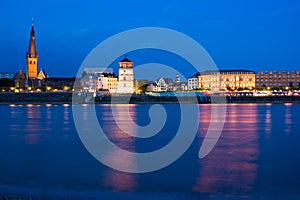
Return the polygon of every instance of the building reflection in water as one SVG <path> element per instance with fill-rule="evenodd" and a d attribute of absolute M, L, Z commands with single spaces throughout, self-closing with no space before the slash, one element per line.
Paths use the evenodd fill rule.
<path fill-rule="evenodd" d="M 264 125 L 265 133 L 269 136 L 271 134 L 272 130 L 272 123 L 271 108 L 271 104 L 270 104 L 266 105 L 266 107 L 267 111 L 266 109 L 265 119 L 265 123 Z"/>
<path fill-rule="evenodd" d="M 290 133 L 292 129 L 292 115 L 291 111 L 293 104 L 289 103 L 286 103 L 285 106 L 285 122 L 284 120 L 285 124 L 284 122 L 285 126 L 285 129 L 284 129 L 286 133 Z"/>
<path fill-rule="evenodd" d="M 14 131 L 22 131 L 24 127 L 21 127 L 24 125 L 21 122 L 25 123 L 24 122 L 23 117 L 24 119 L 23 113 L 21 107 L 24 105 L 19 105 L 19 106 L 14 104 L 10 104 L 9 106 L 10 110 L 10 112 L 9 110 L 11 120 L 15 122 L 13 123 L 9 123 L 9 126 L 10 134 L 14 133 Z"/>
<path fill-rule="evenodd" d="M 240 193 L 250 194 L 257 176 L 258 143 L 257 128 L 258 123 L 257 112 L 257 105 L 248 104 L 250 105 L 227 105 L 227 113 L 226 120 L 222 134 L 217 144 L 207 157 L 199 160 L 199 173 L 193 188 L 194 191 L 202 193 L 211 193 L 216 194 L 221 193 L 231 193 L 233 194 Z M 199 134 L 200 134 L 201 142 L 206 133 L 211 115 L 206 116 L 202 113 L 210 113 L 210 106 L 201 107 L 200 129 Z"/>
<path fill-rule="evenodd" d="M 69 112 L 70 108 L 70 104 L 63 104 L 64 112 L 63 120 L 64 118 L 63 125 L 64 123 L 63 127 L 63 131 L 66 132 L 70 130 L 70 125 L 69 127 L 70 121 L 69 117 L 70 113 Z M 65 137 L 67 136 L 65 135 L 64 135 Z"/>
<path fill-rule="evenodd" d="M 42 131 L 41 123 L 39 123 L 39 119 L 41 119 L 41 106 L 39 105 L 26 104 L 26 114 L 27 122 L 24 130 L 25 132 L 24 136 L 25 138 L 25 143 L 28 144 L 35 144 L 40 142 L 41 140 L 41 129 Z"/>
<path fill-rule="evenodd" d="M 103 125 L 102 126 L 103 130 L 108 137 L 114 144 L 123 149 L 131 152 L 135 152 L 135 138 L 129 135 L 124 132 L 116 125 L 115 121 L 117 120 L 125 126 L 131 126 L 132 123 L 125 123 L 129 120 L 135 120 L 136 116 L 136 112 L 134 110 L 136 105 L 111 105 L 119 107 L 114 110 L 114 117 L 112 114 L 110 107 L 108 106 L 102 111 L 102 115 L 101 117 Z M 120 191 L 133 192 L 137 184 L 137 176 L 136 174 L 120 172 L 110 168 L 107 168 L 103 173 L 102 177 L 100 177 L 100 184 L 115 191 Z M 119 155 L 120 151 L 108 151 L 107 154 L 107 159 L 110 159 L 114 165 L 121 165 L 133 169 L 137 167 L 136 165 L 135 158 L 131 155 L 129 156 Z M 128 130 L 136 131 L 135 128 L 125 127 L 127 131 Z M 126 106 L 130 106 L 129 112 Z M 127 112 L 130 116 L 126 115 Z"/>

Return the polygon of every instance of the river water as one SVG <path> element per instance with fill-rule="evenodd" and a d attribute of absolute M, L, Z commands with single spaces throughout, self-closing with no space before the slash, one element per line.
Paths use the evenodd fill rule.
<path fill-rule="evenodd" d="M 226 106 L 226 117 L 221 136 L 213 149 L 206 157 L 199 159 L 198 154 L 209 125 L 211 117 L 211 105 L 199 105 L 199 128 L 196 136 L 191 145 L 183 155 L 172 164 L 162 169 L 147 173 L 127 173 L 118 171 L 105 166 L 91 155 L 82 143 L 75 127 L 72 112 L 72 105 L 33 105 L 0 105 L 0 197 L 26 198 L 28 197 L 82 199 L 93 198 L 100 199 L 284 199 L 300 199 L 300 131 L 299 127 L 300 111 L 300 104 L 231 104 Z M 95 105 L 99 123 L 103 128 L 109 139 L 123 149 L 134 152 L 150 152 L 162 148 L 174 138 L 180 123 L 180 105 L 173 104 L 164 105 L 167 116 L 165 127 L 155 136 L 145 139 L 138 139 L 127 135 L 118 127 L 112 114 L 110 105 Z M 120 119 L 124 125 L 134 122 L 142 126 L 152 123 L 148 114 L 151 105 L 111 105 L 122 116 L 124 106 L 129 107 L 131 119 L 126 118 Z M 117 160 L 120 165 L 135 166 L 135 160 L 122 157 L 115 154 L 108 154 L 112 160 Z M 83 107 L 82 121 L 89 122 Z M 94 105 L 76 105 L 88 108 Z"/>

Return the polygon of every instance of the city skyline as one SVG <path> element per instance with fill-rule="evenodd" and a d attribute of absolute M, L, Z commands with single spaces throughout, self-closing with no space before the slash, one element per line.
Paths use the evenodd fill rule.
<path fill-rule="evenodd" d="M 74 76 L 86 56 L 94 47 L 107 38 L 122 31 L 138 27 L 153 26 L 169 28 L 179 31 L 195 39 L 206 49 L 220 69 L 246 69 L 258 71 L 263 70 L 282 70 L 286 69 L 293 70 L 299 69 L 300 59 L 297 54 L 300 50 L 299 27 L 300 11 L 300 4 L 296 1 L 285 2 L 273 1 L 260 2 L 256 1 L 230 2 L 222 3 L 198 2 L 194 1 L 182 4 L 177 1 L 157 1 L 150 5 L 143 3 L 132 1 L 124 3 L 108 2 L 95 2 L 88 5 L 76 2 L 71 3 L 54 1 L 40 2 L 36 1 L 14 3 L 10 2 L 1 2 L 1 13 L 2 21 L 0 42 L 3 48 L 1 48 L 2 62 L 0 66 L 0 71 L 9 71 L 16 72 L 26 67 L 25 55 L 28 43 L 28 34 L 31 24 L 31 18 L 35 19 L 37 50 L 39 54 L 39 68 L 43 68 L 52 76 Z M 185 61 L 165 52 L 148 50 L 129 53 L 130 58 L 135 61 L 136 66 L 151 62 L 161 63 L 179 69 L 189 64 Z M 195 73 L 190 65 L 182 73 L 186 78 Z M 124 54 L 120 56 L 116 61 L 109 66 L 96 66 L 99 67 L 113 67 L 117 71 L 117 63 Z M 216 11 L 210 13 L 205 10 Z M 18 13 L 17 17 L 13 13 Z"/>

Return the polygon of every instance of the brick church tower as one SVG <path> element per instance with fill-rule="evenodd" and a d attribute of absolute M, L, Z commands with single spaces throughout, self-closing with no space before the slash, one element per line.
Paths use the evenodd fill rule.
<path fill-rule="evenodd" d="M 26 68 L 26 79 L 36 79 L 38 74 L 38 54 L 36 50 L 35 35 L 34 27 L 33 23 L 31 28 L 30 35 L 30 39 L 27 53 L 26 54 L 26 59 L 27 63 Z"/>

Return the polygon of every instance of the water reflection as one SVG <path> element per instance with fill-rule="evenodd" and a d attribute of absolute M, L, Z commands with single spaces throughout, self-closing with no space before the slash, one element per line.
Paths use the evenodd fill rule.
<path fill-rule="evenodd" d="M 285 104 L 285 117 L 284 124 L 285 122 L 285 127 L 284 131 L 287 133 L 290 133 L 291 132 L 292 120 L 292 113 L 291 115 L 292 104 Z"/>
<path fill-rule="evenodd" d="M 2 185 L 21 186 L 25 185 L 34 192 L 36 188 L 44 187 L 46 191 L 59 189 L 66 194 L 70 191 L 99 191 L 100 195 L 105 194 L 109 197 L 117 191 L 140 195 L 153 194 L 162 195 L 171 194 L 168 199 L 180 199 L 182 194 L 191 194 L 201 198 L 206 194 L 218 196 L 220 193 L 220 200 L 223 196 L 233 194 L 240 198 L 259 193 L 269 195 L 276 191 L 286 194 L 299 194 L 298 190 L 300 183 L 298 174 L 300 167 L 299 157 L 300 147 L 298 143 L 300 139 L 296 122 L 299 117 L 300 105 L 228 105 L 226 123 L 220 139 L 210 154 L 203 159 L 198 159 L 197 154 L 211 120 L 218 121 L 218 116 L 211 116 L 211 110 L 210 105 L 200 105 L 200 125 L 198 137 L 186 153 L 173 164 L 163 169 L 151 173 L 139 174 L 131 174 L 119 172 L 105 166 L 92 157 L 84 147 L 76 133 L 69 105 L 49 105 L 43 106 L 27 105 L 2 105 L 0 115 L 2 122 L 0 126 L 1 131 L 0 138 L 0 159 L 4 164 L 0 166 L 0 189 L 5 190 Z M 110 105 L 96 105 L 99 122 L 110 140 L 119 147 L 131 152 L 147 152 L 165 141 L 171 140 L 175 123 L 170 123 L 159 136 L 145 141 L 130 136 L 125 133 L 117 126 L 111 113 Z M 148 107 L 139 105 L 130 105 L 130 117 L 142 125 L 149 124 Z M 137 168 L 135 157 L 125 157 L 114 151 L 109 151 L 106 156 L 115 164 L 123 165 L 129 168 Z M 83 105 L 82 121 L 86 123 L 86 135 L 91 132 L 91 118 L 87 112 L 90 105 Z M 124 116 L 123 105 L 112 105 L 118 107 L 116 115 L 128 129 L 134 131 Z M 172 105 L 166 105 L 166 107 L 173 110 Z M 285 132 L 290 131 L 290 134 L 281 134 Z"/>
<path fill-rule="evenodd" d="M 70 116 L 69 111 L 69 104 L 63 104 L 64 111 L 62 112 L 64 113 L 63 118 L 64 119 L 63 122 L 64 125 L 63 128 L 64 126 L 63 130 L 66 131 L 70 130 L 70 127 L 68 126 L 70 123 L 69 114 Z"/>
<path fill-rule="evenodd" d="M 27 122 L 24 130 L 26 134 L 24 135 L 25 139 L 25 142 L 28 144 L 35 144 L 40 142 L 41 140 L 41 133 L 40 133 L 42 129 L 39 119 L 41 119 L 41 107 L 37 105 L 33 105 L 29 104 L 26 107 L 26 114 Z"/>
<path fill-rule="evenodd" d="M 223 131 L 220 139 L 213 150 L 207 157 L 198 161 L 199 165 L 199 173 L 193 188 L 194 191 L 202 193 L 224 193 L 229 191 L 233 194 L 244 192 L 246 193 L 251 191 L 256 179 L 257 171 L 258 148 L 257 127 L 258 122 L 257 115 L 257 105 L 231 105 L 227 107 L 227 116 Z M 200 119 L 200 134 L 203 139 L 203 135 L 202 133 L 207 131 L 207 126 L 203 126 L 208 120 L 204 118 Z M 209 106 L 205 109 L 209 110 Z"/>
<path fill-rule="evenodd" d="M 125 126 L 126 130 L 132 130 L 132 132 L 136 131 L 134 128 L 130 127 L 132 123 L 126 123 L 126 121 L 131 120 L 135 120 L 136 116 L 136 112 L 131 110 L 135 108 L 131 104 L 130 115 L 132 119 L 122 117 L 129 111 L 124 105 L 111 105 L 117 107 L 114 111 L 115 119 L 112 114 L 112 110 L 108 106 L 102 107 L 103 109 L 101 112 L 101 119 L 102 128 L 107 137 L 116 145 L 120 148 L 132 152 L 136 152 L 135 147 L 135 138 L 129 135 L 124 132 L 116 125 L 115 120 L 120 120 L 123 127 Z M 137 175 L 133 174 L 120 172 L 110 168 L 104 171 L 100 180 L 100 185 L 111 189 L 114 191 L 121 191 L 132 192 L 137 185 L 137 180 L 136 182 Z M 108 150 L 105 156 L 114 166 L 124 166 L 127 168 L 133 169 L 137 168 L 136 164 L 135 159 L 131 154 L 126 156 L 119 151 Z M 89 116 L 88 113 L 83 113 L 84 119 L 87 120 Z M 84 109 L 85 112 L 89 109 Z"/>
<path fill-rule="evenodd" d="M 267 108 L 265 116 L 265 124 L 264 129 L 265 127 L 265 132 L 269 135 L 271 133 L 272 129 L 272 121 L 271 110 L 271 106 L 269 105 L 267 105 Z"/>

